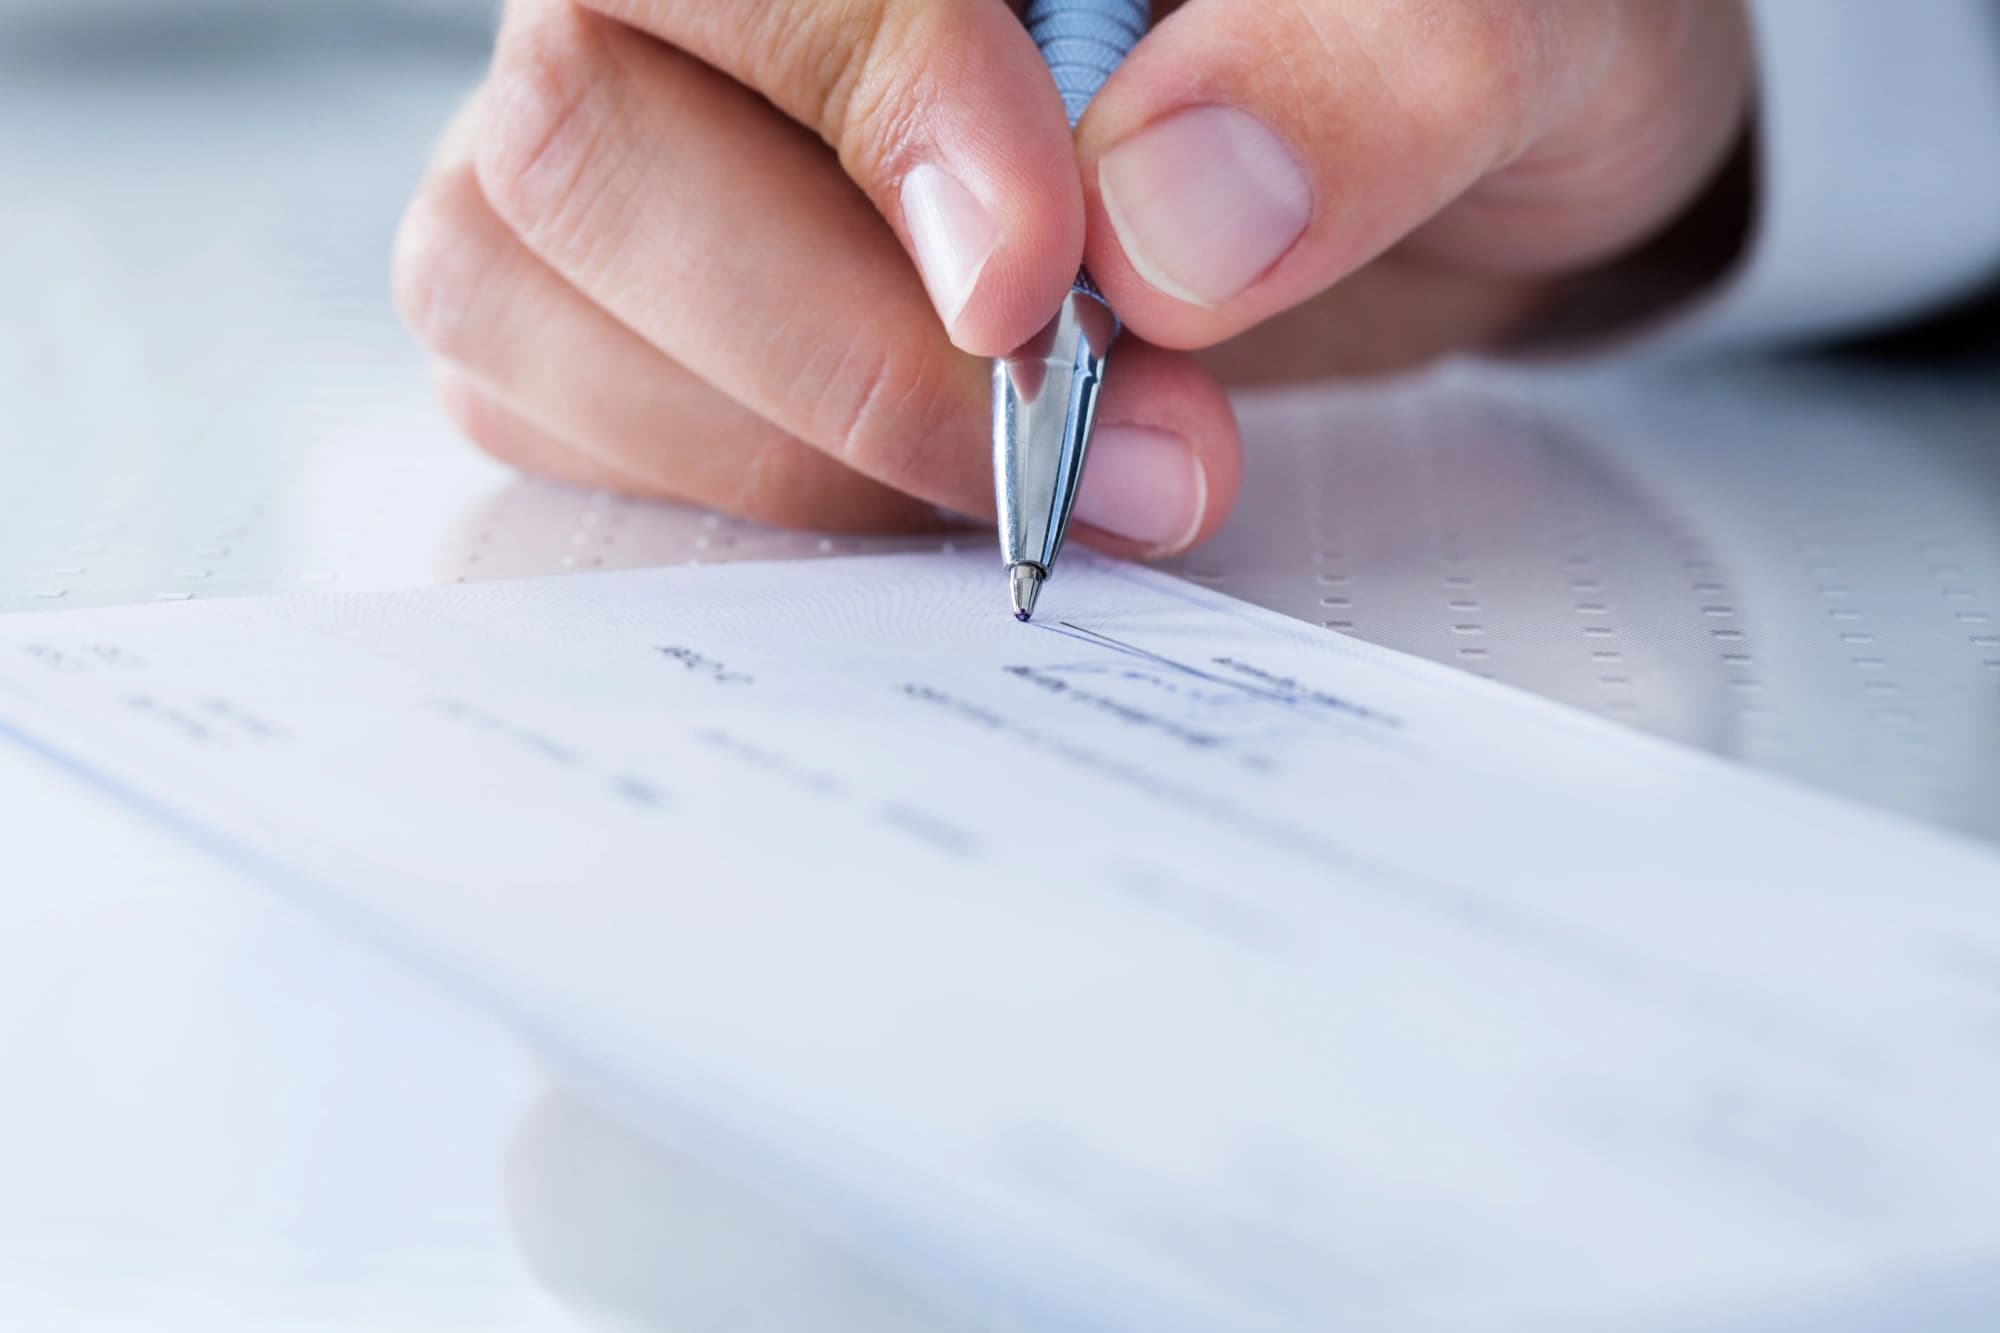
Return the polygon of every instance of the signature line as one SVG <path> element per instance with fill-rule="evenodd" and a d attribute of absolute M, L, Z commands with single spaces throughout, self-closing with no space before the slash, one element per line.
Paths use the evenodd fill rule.
<path fill-rule="evenodd" d="M 1104 647 L 1199 679 L 1283 704 L 1295 706 L 1302 701 L 1297 695 L 1267 689 L 1236 679 L 1208 672 L 1095 631 L 1064 622 L 1054 625 L 1030 622 L 1038 628 L 1096 646 Z"/>

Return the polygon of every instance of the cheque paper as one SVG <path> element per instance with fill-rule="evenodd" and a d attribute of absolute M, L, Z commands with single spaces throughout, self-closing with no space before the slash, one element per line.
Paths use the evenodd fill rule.
<path fill-rule="evenodd" d="M 1874 1283 L 2000 1258 L 2000 877 L 1990 851 L 1807 794 L 1480 681 L 1274 616 L 1159 575 L 1078 556 L 1029 626 L 1009 620 L 991 559 L 930 555 L 587 576 L 394 593 L 96 611 L 0 620 L 0 727 L 9 738 L 472 991 L 658 1120 L 906 1265 L 1040 1329 L 1683 1328 L 1743 1313 L 1814 1309 Z"/>

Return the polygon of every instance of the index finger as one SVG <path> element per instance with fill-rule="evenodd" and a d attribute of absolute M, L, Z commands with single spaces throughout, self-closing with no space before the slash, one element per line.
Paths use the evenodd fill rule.
<path fill-rule="evenodd" d="M 989 356 L 1011 351 L 1045 324 L 1082 261 L 1083 199 L 1068 121 L 1044 64 L 1011 7 L 999 0 L 583 0 L 583 5 L 663 40 L 753 89 L 828 144 L 916 261 L 941 318 L 962 350 Z"/>

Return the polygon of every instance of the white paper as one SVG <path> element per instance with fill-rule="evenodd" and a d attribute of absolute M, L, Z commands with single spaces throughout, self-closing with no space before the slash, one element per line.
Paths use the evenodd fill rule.
<path fill-rule="evenodd" d="M 397 593 L 122 609 L 0 620 L 0 733 L 173 828 L 255 879 L 306 898 L 482 996 L 650 1118 L 859 1234 L 886 1260 L 1043 1329 L 1636 1328 L 1822 1326 L 1826 1306 L 2000 1256 L 2000 860 L 1988 850 L 1803 793 L 1545 703 L 1134 569 L 1073 556 L 1030 627 L 1007 619 L 999 571 L 984 553 L 614 574 Z M 1958 1305 L 1984 1319 L 2000 1292 L 1976 1287 Z"/>

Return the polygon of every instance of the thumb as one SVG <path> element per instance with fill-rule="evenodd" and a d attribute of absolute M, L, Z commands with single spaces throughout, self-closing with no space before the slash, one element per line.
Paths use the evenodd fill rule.
<path fill-rule="evenodd" d="M 1672 219 L 1725 157 L 1742 120 L 1750 61 L 1743 6 L 1721 0 L 1442 0 L 1402 5 L 1369 0 L 1190 0 L 1146 37 L 1093 103 L 1079 128 L 1079 155 L 1088 202 L 1090 270 L 1127 323 L 1147 339 L 1171 347 L 1209 346 L 1312 298 L 1421 228 L 1427 253 L 1477 271 L 1556 273 L 1606 258 Z"/>

